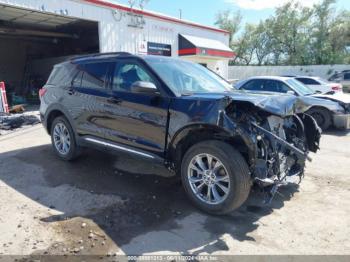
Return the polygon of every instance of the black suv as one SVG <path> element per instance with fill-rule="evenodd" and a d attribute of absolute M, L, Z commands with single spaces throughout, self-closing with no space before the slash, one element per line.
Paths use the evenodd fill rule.
<path fill-rule="evenodd" d="M 125 53 L 110 53 L 78 57 L 55 66 L 47 83 L 40 91 L 42 121 L 52 139 L 53 148 L 58 157 L 68 161 L 77 158 L 82 147 L 95 147 L 129 154 L 163 164 L 180 176 L 186 192 L 195 205 L 205 211 L 214 214 L 224 214 L 241 206 L 247 198 L 254 183 L 262 187 L 270 200 L 280 185 L 285 185 L 289 176 L 302 176 L 309 151 L 317 152 L 320 136 L 320 132 L 316 123 L 310 116 L 303 114 L 299 101 L 294 97 L 249 94 L 231 89 L 230 84 L 214 73 L 200 65 L 177 59 L 149 56 L 137 56 Z"/>

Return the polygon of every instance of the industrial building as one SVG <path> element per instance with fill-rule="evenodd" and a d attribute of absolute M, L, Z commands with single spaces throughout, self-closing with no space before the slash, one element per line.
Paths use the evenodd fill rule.
<path fill-rule="evenodd" d="M 157 13 L 99 0 L 0 0 L 0 81 L 6 82 L 7 94 L 11 93 L 10 101 L 16 99 L 20 101 L 23 97 L 27 100 L 36 99 L 38 90 L 45 83 L 53 65 L 71 56 L 90 53 L 123 51 L 135 54 L 146 54 L 179 57 L 199 63 L 227 78 L 228 74 L 228 61 L 235 55 L 229 47 L 229 32 Z"/>

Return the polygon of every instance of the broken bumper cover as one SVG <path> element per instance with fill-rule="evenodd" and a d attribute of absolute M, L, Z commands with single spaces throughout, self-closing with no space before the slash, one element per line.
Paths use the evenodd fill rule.
<path fill-rule="evenodd" d="M 276 133 L 262 127 L 255 123 L 252 123 L 259 135 L 258 140 L 263 142 L 262 144 L 270 143 L 271 149 L 270 156 L 265 159 L 259 158 L 256 160 L 255 167 L 253 174 L 254 181 L 263 188 L 266 193 L 268 193 L 265 203 L 270 203 L 278 191 L 279 187 L 287 185 L 291 183 L 293 184 L 300 183 L 304 175 L 305 163 L 307 161 L 313 161 L 309 156 L 309 150 L 316 152 L 319 147 L 321 132 L 314 119 L 307 115 L 300 115 L 300 117 L 294 117 L 294 120 L 300 120 L 300 124 L 303 123 L 302 128 L 294 134 L 299 134 L 300 138 L 294 137 L 291 142 L 291 137 L 288 139 L 280 137 Z M 288 128 L 285 123 L 283 130 L 285 131 L 282 136 L 284 136 L 289 133 Z M 304 134 L 305 135 L 300 135 L 302 129 Z M 293 123 L 290 127 L 296 127 Z M 310 141 L 306 141 L 308 137 Z M 308 131 L 312 133 L 307 133 Z"/>
<path fill-rule="evenodd" d="M 333 117 L 333 122 L 335 127 L 341 129 L 350 129 L 350 114 L 335 114 Z"/>

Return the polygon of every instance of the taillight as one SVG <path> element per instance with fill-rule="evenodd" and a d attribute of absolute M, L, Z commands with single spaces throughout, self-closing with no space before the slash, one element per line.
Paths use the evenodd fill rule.
<path fill-rule="evenodd" d="M 45 88 L 41 88 L 39 91 L 39 98 L 42 98 L 45 94 L 47 91 L 47 89 Z"/>
<path fill-rule="evenodd" d="M 342 86 L 338 85 L 335 85 L 331 87 L 333 91 L 342 91 Z"/>

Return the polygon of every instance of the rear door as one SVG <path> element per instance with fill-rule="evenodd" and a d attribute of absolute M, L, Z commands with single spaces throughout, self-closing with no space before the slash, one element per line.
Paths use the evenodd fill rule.
<path fill-rule="evenodd" d="M 104 120 L 104 127 L 108 129 L 106 135 L 106 139 L 111 141 L 155 154 L 159 156 L 164 157 L 167 129 L 168 113 L 170 98 L 163 94 L 161 84 L 156 77 L 143 62 L 136 58 L 120 58 L 115 64 L 111 74 L 111 97 L 105 108 L 106 112 L 106 117 Z M 137 93 L 132 91 L 131 86 L 137 81 L 150 82 L 157 86 L 158 92 L 153 94 Z"/>
<path fill-rule="evenodd" d="M 77 65 L 77 72 L 72 82 L 72 87 L 68 91 L 70 103 L 69 104 L 69 109 L 75 120 L 78 135 L 88 135 L 103 138 L 105 137 L 105 130 L 103 126 L 103 119 L 105 118 L 104 111 L 104 105 L 106 104 L 109 97 L 108 82 L 108 74 L 112 64 L 111 62 L 106 62 L 101 61 L 97 62 L 93 62 L 80 64 Z"/>

